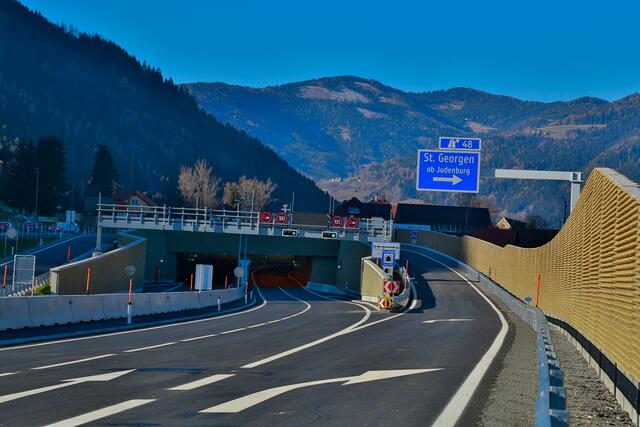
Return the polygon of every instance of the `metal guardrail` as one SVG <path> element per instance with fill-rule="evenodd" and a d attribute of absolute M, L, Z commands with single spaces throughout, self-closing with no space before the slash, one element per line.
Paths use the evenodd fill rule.
<path fill-rule="evenodd" d="M 393 229 L 393 222 L 375 218 L 360 220 L 357 228 L 342 227 L 338 228 L 299 224 L 293 224 L 290 218 L 289 223 L 282 224 L 272 221 L 268 223 L 260 222 L 260 212 L 220 210 L 205 208 L 190 208 L 161 206 L 153 207 L 128 205 L 98 204 L 97 208 L 98 216 L 98 225 L 105 228 L 116 228 L 188 231 L 197 232 L 212 232 L 277 236 L 282 236 L 282 229 L 297 229 L 297 237 L 314 238 L 325 238 L 322 233 L 328 231 L 336 233 L 335 238 L 341 240 L 387 241 L 391 240 Z"/>
<path fill-rule="evenodd" d="M 569 420 L 569 412 L 566 407 L 566 396 L 563 384 L 564 379 L 562 371 L 549 335 L 547 320 L 542 310 L 525 303 L 476 270 L 452 257 L 437 251 L 419 246 L 403 244 L 414 250 L 439 258 L 440 263 L 446 261 L 471 277 L 476 277 L 475 281 L 483 290 L 496 296 L 513 312 L 531 327 L 536 333 L 536 343 L 538 374 L 535 427 L 555 427 L 568 426 Z"/>

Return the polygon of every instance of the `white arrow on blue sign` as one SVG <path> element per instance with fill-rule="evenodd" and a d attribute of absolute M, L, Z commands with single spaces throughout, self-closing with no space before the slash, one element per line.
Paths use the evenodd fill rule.
<path fill-rule="evenodd" d="M 473 150 L 481 150 L 481 138 L 468 138 L 446 137 L 439 137 L 439 148 L 442 149 Z"/>
<path fill-rule="evenodd" d="M 416 190 L 422 191 L 474 193 L 479 193 L 480 152 L 474 151 L 428 150 L 418 150 Z"/>

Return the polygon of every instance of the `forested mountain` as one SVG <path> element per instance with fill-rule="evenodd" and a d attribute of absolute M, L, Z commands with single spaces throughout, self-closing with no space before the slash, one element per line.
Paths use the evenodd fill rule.
<path fill-rule="evenodd" d="M 312 181 L 293 169 L 275 153 L 256 139 L 228 125 L 222 124 L 201 109 L 191 95 L 150 65 L 141 63 L 117 45 L 98 36 L 80 33 L 72 28 L 55 25 L 13 0 L 2 0 L 0 4 L 0 156 L 9 156 L 18 139 L 38 138 L 43 135 L 52 135 L 64 141 L 68 167 L 68 182 L 78 196 L 90 175 L 95 149 L 100 144 L 107 145 L 113 154 L 126 190 L 131 180 L 133 189 L 161 193 L 167 200 L 175 202 L 178 172 L 181 165 L 192 165 L 197 158 L 206 158 L 223 181 L 235 180 L 241 175 L 263 179 L 271 178 L 278 186 L 275 196 L 281 202 L 288 202 L 295 190 L 296 208 L 322 211 L 328 204 L 328 197 Z"/>
<path fill-rule="evenodd" d="M 311 176 L 338 198 L 346 198 L 355 195 L 364 198 L 383 193 L 392 201 L 416 198 L 439 203 L 455 203 L 451 195 L 415 192 L 415 153 L 418 148 L 436 148 L 438 136 L 479 136 L 483 138 L 482 180 L 481 195 L 496 202 L 505 214 L 522 217 L 532 214 L 542 214 L 556 226 L 562 221 L 569 188 L 555 183 L 500 181 L 490 178 L 494 168 L 524 168 L 583 171 L 586 175 L 595 166 L 612 167 L 636 180 L 640 180 L 640 95 L 636 94 L 614 102 L 588 97 L 566 102 L 531 102 L 466 88 L 417 93 L 403 92 L 375 81 L 348 76 L 320 79 L 258 89 L 227 85 L 223 83 L 198 83 L 186 85 L 203 108 L 222 120 L 237 126 L 258 137 L 301 171 Z"/>

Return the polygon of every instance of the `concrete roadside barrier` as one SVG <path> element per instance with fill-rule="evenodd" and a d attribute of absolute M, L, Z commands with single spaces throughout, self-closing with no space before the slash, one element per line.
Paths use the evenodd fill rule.
<path fill-rule="evenodd" d="M 22 327 L 33 326 L 29 314 L 28 297 L 5 297 L 0 299 L 0 330 L 24 328 Z"/>
<path fill-rule="evenodd" d="M 0 297 L 0 330 L 15 329 L 100 320 L 123 318 L 127 316 L 128 294 L 104 294 L 65 296 L 53 295 L 30 297 Z M 211 307 L 216 309 L 219 297 L 222 304 L 234 301 L 242 298 L 243 294 L 239 288 L 197 292 L 149 293 L 137 293 L 133 295 L 133 316 L 164 313 Z"/>
<path fill-rule="evenodd" d="M 102 300 L 104 319 L 114 319 L 119 318 L 126 317 L 126 311 L 128 295 L 124 294 L 108 294 L 104 295 L 94 295 Z"/>
<path fill-rule="evenodd" d="M 99 298 L 93 296 L 83 295 L 77 296 L 69 297 L 71 314 L 73 321 L 78 322 L 85 322 L 104 319 L 104 315 L 103 306 Z"/>
<path fill-rule="evenodd" d="M 32 325 L 36 327 L 39 326 L 62 325 L 74 322 L 71 309 L 73 302 L 72 297 L 56 296 L 48 296 L 28 297 L 28 310 Z"/>

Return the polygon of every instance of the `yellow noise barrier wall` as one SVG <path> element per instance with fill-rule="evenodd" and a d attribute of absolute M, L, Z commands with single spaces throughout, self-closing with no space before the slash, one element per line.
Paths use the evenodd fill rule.
<path fill-rule="evenodd" d="M 459 238 L 433 232 L 419 232 L 418 244 L 447 254 L 475 268 L 521 299 L 531 297 L 535 305 L 538 273 L 541 278 L 539 305 L 545 312 L 570 324 L 584 335 L 611 359 L 617 363 L 620 370 L 636 379 L 640 378 L 640 186 L 611 169 L 599 168 L 593 171 L 584 188 L 576 208 L 556 237 L 544 246 L 530 249 L 508 246 L 503 248 L 469 236 Z M 407 243 L 411 241 L 409 230 L 396 230 L 396 240 Z"/>

